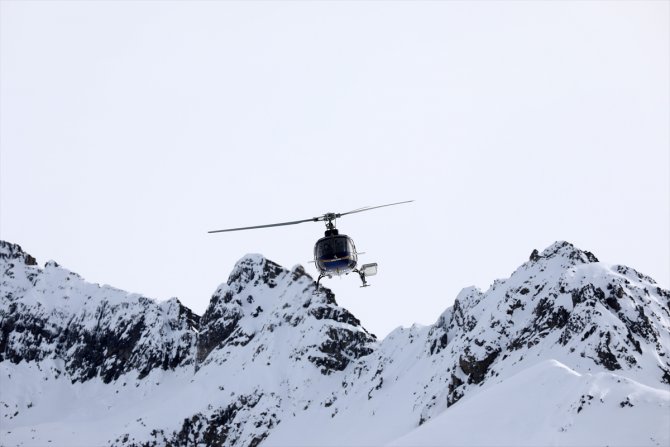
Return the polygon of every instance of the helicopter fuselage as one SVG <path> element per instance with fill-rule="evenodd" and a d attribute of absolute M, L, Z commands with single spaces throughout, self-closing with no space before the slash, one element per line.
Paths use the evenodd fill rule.
<path fill-rule="evenodd" d="M 324 237 L 317 241 L 314 247 L 314 262 L 321 275 L 326 276 L 338 276 L 347 274 L 356 269 L 357 263 L 357 252 L 353 240 L 349 237 L 343 234 L 339 234 L 337 229 L 328 229 Z"/>

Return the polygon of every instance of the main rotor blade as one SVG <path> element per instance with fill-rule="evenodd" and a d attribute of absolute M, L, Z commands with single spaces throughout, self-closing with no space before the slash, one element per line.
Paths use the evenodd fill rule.
<path fill-rule="evenodd" d="M 227 229 L 208 231 L 208 233 L 214 233 L 238 231 L 273 227 L 282 226 L 293 225 L 306 222 L 315 222 L 328 220 L 330 223 L 330 218 L 338 218 L 345 215 L 366 211 L 374 209 L 407 203 L 413 202 L 415 200 L 411 200 L 407 201 L 399 202 L 377 206 L 360 208 L 344 213 L 329 213 L 322 216 L 315 217 L 308 219 L 287 222 L 254 226 L 243 227 Z"/>
<path fill-rule="evenodd" d="M 280 226 L 293 225 L 306 222 L 314 222 L 318 221 L 322 218 L 320 217 L 313 218 L 295 221 L 279 223 L 254 226 L 227 229 L 208 231 L 208 233 L 213 233 L 226 232 L 246 230 L 263 228 L 274 227 Z"/>
<path fill-rule="evenodd" d="M 374 209 L 391 206 L 396 205 L 413 202 L 415 200 L 407 200 L 409 201 L 405 201 L 388 204 L 376 206 L 362 208 L 343 213 L 339 213 L 337 217 L 342 216 L 350 214 L 357 213 Z"/>

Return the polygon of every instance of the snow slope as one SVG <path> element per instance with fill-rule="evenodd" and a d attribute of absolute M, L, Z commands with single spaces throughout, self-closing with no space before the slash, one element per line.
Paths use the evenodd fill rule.
<path fill-rule="evenodd" d="M 667 446 L 670 442 L 670 391 L 646 386 L 612 373 L 580 374 L 555 360 L 545 360 L 525 369 L 501 382 L 483 388 L 480 392 L 465 398 L 452 408 L 390 444 L 395 447 L 448 445 L 525 446 L 551 445 L 562 446 L 633 446 L 648 445 Z"/>
<path fill-rule="evenodd" d="M 591 254 L 559 241 L 540 253 L 536 252 L 506 280 L 496 280 L 487 292 L 467 287 L 432 326 L 400 328 L 378 342 L 352 314 L 338 306 L 331 291 L 316 286 L 300 265 L 289 271 L 259 255 L 244 256 L 214 294 L 206 311 L 200 318 L 174 299 L 161 303 L 109 287 L 92 284 L 49 261 L 43 269 L 16 245 L 0 241 L 0 444 L 8 445 L 326 445 L 670 445 L 670 293 L 631 268 L 601 263 Z"/>

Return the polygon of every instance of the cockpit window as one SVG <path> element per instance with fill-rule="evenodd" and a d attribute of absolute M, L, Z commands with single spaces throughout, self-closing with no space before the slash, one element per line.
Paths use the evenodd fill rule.
<path fill-rule="evenodd" d="M 345 238 L 339 238 L 335 240 L 335 249 L 338 253 L 342 252 L 346 252 L 348 249 L 347 239 Z"/>
<path fill-rule="evenodd" d="M 351 251 L 351 250 L 348 238 L 344 237 L 335 237 L 337 238 L 327 239 L 319 243 L 317 247 L 317 257 L 322 258 L 327 258 L 340 257 L 347 256 Z"/>

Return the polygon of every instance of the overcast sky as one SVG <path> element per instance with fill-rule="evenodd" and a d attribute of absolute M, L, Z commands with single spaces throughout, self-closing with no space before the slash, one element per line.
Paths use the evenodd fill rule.
<path fill-rule="evenodd" d="M 556 240 L 567 240 L 608 262 L 626 264 L 654 277 L 664 288 L 670 286 L 670 221 L 669 1 L 526 2 L 205 2 L 1 1 L 0 34 L 0 238 L 18 243 L 42 262 L 53 259 L 91 281 L 105 283 L 162 300 L 175 296 L 201 314 L 213 292 L 244 253 L 261 253 L 289 268 L 300 262 L 313 274 L 312 247 L 324 230 L 322 222 L 248 232 L 208 235 L 207 230 L 299 219 L 414 198 L 416 203 L 351 215 L 338 221 L 340 231 L 353 237 L 364 262 L 379 262 L 379 273 L 364 290 L 355 276 L 325 281 L 339 301 L 380 337 L 399 325 L 432 324 L 463 287 L 474 285 L 486 290 L 495 278 L 506 277 L 537 248 L 541 250 Z"/>

